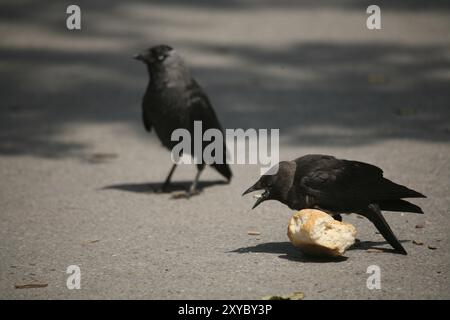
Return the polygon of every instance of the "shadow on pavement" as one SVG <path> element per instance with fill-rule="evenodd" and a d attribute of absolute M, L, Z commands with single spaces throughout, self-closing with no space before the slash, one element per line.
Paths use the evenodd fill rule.
<path fill-rule="evenodd" d="M 192 181 L 178 181 L 171 183 L 167 190 L 161 191 L 162 185 L 163 187 L 163 182 L 136 183 L 132 183 L 118 184 L 106 186 L 100 189 L 103 190 L 112 190 L 110 189 L 139 193 L 169 193 L 179 191 L 184 191 L 188 190 L 192 183 Z M 217 185 L 225 185 L 228 183 L 223 180 L 212 180 L 210 181 L 199 181 L 197 186 L 200 191 L 209 187 Z"/>
<path fill-rule="evenodd" d="M 342 262 L 348 259 L 347 257 L 327 258 L 321 258 L 304 255 L 289 242 L 270 242 L 266 243 L 262 243 L 254 246 L 239 248 L 230 252 L 243 254 L 248 253 L 262 253 L 281 254 L 279 258 L 295 261 L 309 263 L 307 262 L 318 263 L 333 263 Z"/>
<path fill-rule="evenodd" d="M 248 247 L 242 247 L 230 252 L 243 254 L 248 253 L 261 253 L 282 254 L 278 257 L 284 259 L 294 261 L 303 262 L 326 263 L 333 263 L 346 261 L 348 257 L 324 258 L 314 257 L 303 254 L 300 250 L 296 249 L 290 242 L 270 242 Z M 364 250 L 375 249 L 383 253 L 392 253 L 397 254 L 398 252 L 391 248 L 380 248 L 379 246 L 388 244 L 386 241 L 359 241 L 349 248 L 348 251 L 357 250 Z M 408 242 L 410 240 L 402 240 L 401 243 Z"/>
<path fill-rule="evenodd" d="M 348 249 L 349 251 L 354 250 L 364 250 L 374 249 L 381 252 L 385 253 L 389 253 L 400 254 L 395 249 L 391 248 L 383 248 L 378 246 L 389 244 L 388 243 L 387 241 L 358 241 L 352 246 Z M 410 240 L 399 240 L 400 243 L 403 243 L 410 242 Z"/>
<path fill-rule="evenodd" d="M 183 55 L 193 74 L 208 93 L 224 128 L 279 128 L 283 142 L 297 146 L 335 145 L 348 146 L 376 143 L 388 139 L 414 139 L 418 141 L 449 142 L 450 97 L 448 71 L 450 67 L 449 45 L 440 43 L 412 45 L 382 41 L 336 42 L 322 37 L 294 42 L 285 45 L 263 48 L 251 43 L 219 43 L 194 35 L 208 27 L 218 27 L 215 19 L 204 19 L 205 27 L 179 20 L 181 10 L 198 7 L 219 14 L 245 13 L 258 8 L 303 12 L 307 7 L 336 9 L 336 1 L 282 1 L 276 4 L 266 1 L 222 1 L 218 2 L 173 0 L 164 4 L 140 1 L 125 2 L 116 0 L 104 5 L 95 5 L 92 1 L 81 4 L 85 13 L 85 29 L 77 34 L 68 32 L 63 22 L 65 7 L 63 3 L 52 1 L 27 1 L 27 10 L 11 1 L 0 5 L 0 17 L 9 30 L 19 30 L 0 46 L 2 102 L 0 106 L 0 155 L 10 156 L 23 155 L 54 158 L 67 157 L 82 157 L 90 145 L 89 141 L 61 139 L 66 132 L 83 126 L 121 123 L 133 128 L 137 137 L 145 135 L 140 119 L 140 104 L 148 79 L 145 68 L 130 58 L 134 53 L 162 39 L 175 47 Z M 449 1 L 392 1 L 382 5 L 388 8 L 406 10 L 433 9 L 439 12 L 450 7 Z M 210 57 L 226 62 L 225 66 L 218 64 L 193 64 L 193 56 Z M 349 0 L 338 4 L 352 10 L 360 11 L 368 2 Z M 166 27 L 172 31 L 166 36 L 155 31 Z M 187 32 L 191 37 L 175 37 L 179 32 Z M 171 12 L 157 19 L 158 10 Z"/>

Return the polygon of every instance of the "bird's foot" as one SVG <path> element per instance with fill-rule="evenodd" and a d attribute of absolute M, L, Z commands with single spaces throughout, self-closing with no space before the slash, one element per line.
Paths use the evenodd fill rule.
<path fill-rule="evenodd" d="M 198 189 L 194 189 L 196 190 L 184 191 L 173 192 L 171 195 L 171 198 L 174 199 L 188 199 L 192 197 L 201 193 Z"/>
<path fill-rule="evenodd" d="M 202 191 L 196 188 L 194 189 L 190 189 L 188 193 L 188 198 L 190 198 L 192 196 L 199 195 L 201 192 Z"/>

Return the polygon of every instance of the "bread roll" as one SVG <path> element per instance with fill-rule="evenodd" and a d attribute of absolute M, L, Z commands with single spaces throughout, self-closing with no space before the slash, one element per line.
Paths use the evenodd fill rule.
<path fill-rule="evenodd" d="M 342 256 L 347 248 L 355 242 L 356 230 L 353 225 L 335 220 L 329 215 L 322 211 L 314 209 L 304 209 L 294 214 L 291 219 L 288 228 L 288 236 L 293 245 L 297 247 L 306 254 L 318 256 L 331 256 L 333 257 Z"/>

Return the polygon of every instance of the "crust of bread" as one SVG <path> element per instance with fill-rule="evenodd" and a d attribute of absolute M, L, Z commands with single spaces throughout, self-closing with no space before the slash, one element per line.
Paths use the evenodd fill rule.
<path fill-rule="evenodd" d="M 335 220 L 331 216 L 324 212 L 316 209 L 303 209 L 293 215 L 288 226 L 287 234 L 291 242 L 303 252 L 308 255 L 337 257 L 343 255 L 346 249 L 354 243 L 356 234 L 356 230 L 353 225 Z"/>

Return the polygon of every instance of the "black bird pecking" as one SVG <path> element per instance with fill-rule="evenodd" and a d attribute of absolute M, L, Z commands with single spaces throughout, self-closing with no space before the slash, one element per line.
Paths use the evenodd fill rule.
<path fill-rule="evenodd" d="M 277 173 L 273 175 L 264 175 L 252 186 L 243 193 L 244 195 L 253 191 L 265 190 L 254 205 L 253 209 L 265 200 L 277 200 L 285 204 L 291 209 L 298 210 L 309 208 L 314 208 L 322 210 L 330 214 L 337 220 L 341 221 L 340 213 L 355 213 L 363 216 L 370 220 L 391 246 L 398 252 L 407 255 L 406 251 L 396 237 L 382 215 L 380 210 L 423 213 L 421 208 L 403 199 L 404 198 L 426 198 L 423 194 L 393 182 L 383 177 L 383 171 L 376 166 L 362 162 L 337 159 L 333 156 L 323 155 L 307 155 L 291 161 L 284 161 L 279 163 Z"/>
<path fill-rule="evenodd" d="M 138 54 L 134 58 L 143 62 L 147 67 L 150 79 L 142 103 L 142 116 L 145 129 L 149 132 L 154 129 L 161 143 L 170 150 L 179 142 L 171 140 L 172 131 L 179 128 L 187 129 L 193 138 L 194 134 L 194 121 L 201 121 L 203 129 L 218 129 L 223 133 L 222 127 L 206 94 L 200 86 L 191 76 L 189 71 L 180 55 L 172 47 L 165 45 L 158 45 Z M 226 144 L 223 140 L 223 160 L 219 163 L 213 163 L 210 165 L 230 182 L 232 173 L 226 161 Z M 189 189 L 188 196 L 197 193 L 197 184 L 201 173 L 205 166 L 203 162 L 197 165 L 198 171 Z M 163 191 L 168 189 L 173 174 L 177 165 L 174 163 L 162 187 Z"/>

